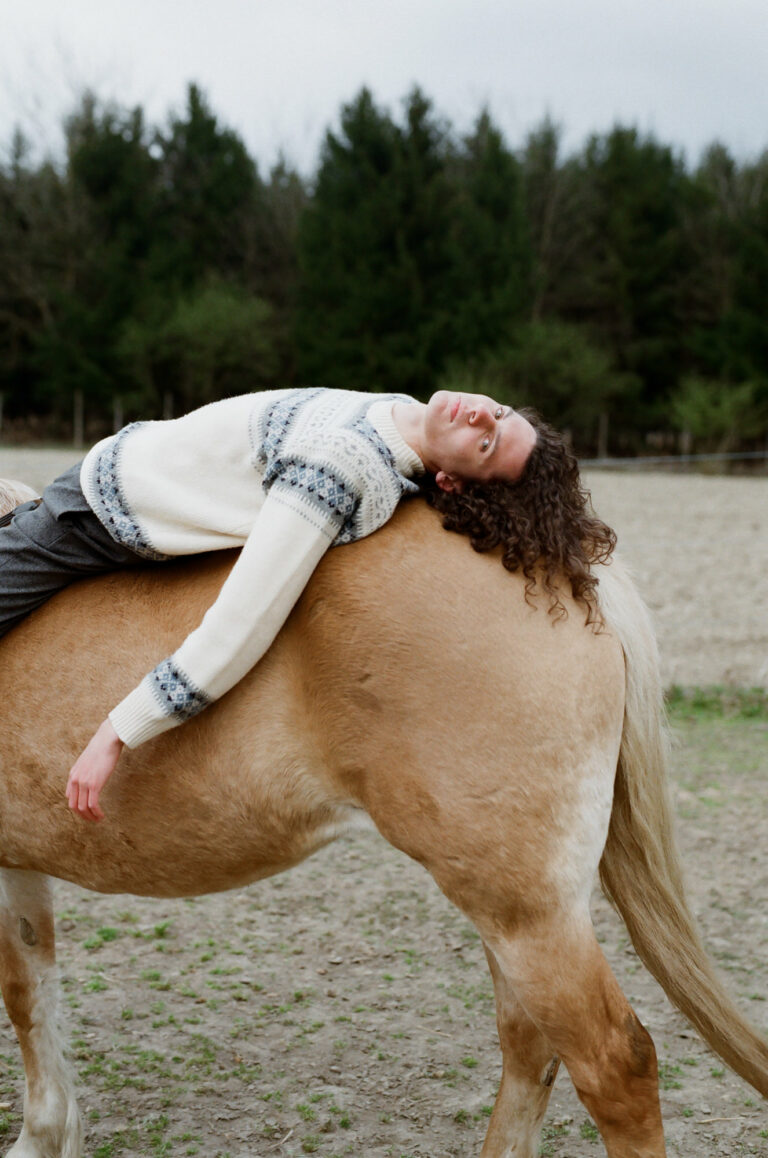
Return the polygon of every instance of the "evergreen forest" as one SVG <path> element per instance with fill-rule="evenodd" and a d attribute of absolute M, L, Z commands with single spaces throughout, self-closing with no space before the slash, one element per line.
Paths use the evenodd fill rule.
<path fill-rule="evenodd" d="M 325 134 L 315 173 L 303 176 L 284 160 L 262 172 L 238 135 L 221 122 L 198 86 L 189 86 L 182 111 L 158 126 L 148 124 L 141 108 L 123 108 L 86 93 L 66 121 L 63 157 L 40 159 L 19 129 L 7 140 L 0 165 L 0 438 L 94 439 L 131 420 L 175 415 L 223 396 L 277 386 L 309 385 L 406 392 L 425 400 L 437 387 L 482 390 L 515 405 L 534 405 L 587 455 L 766 449 L 768 410 L 768 151 L 754 161 L 736 160 L 723 143 L 713 143 L 694 164 L 655 138 L 619 124 L 566 156 L 558 127 L 546 120 L 515 145 L 504 139 L 489 110 L 479 111 L 470 135 L 460 136 L 418 88 L 392 113 L 363 88 Z"/>

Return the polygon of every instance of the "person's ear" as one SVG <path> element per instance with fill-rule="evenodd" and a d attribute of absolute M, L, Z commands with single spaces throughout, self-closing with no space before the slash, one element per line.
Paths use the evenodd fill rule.
<path fill-rule="evenodd" d="M 437 471 L 435 478 L 436 485 L 445 492 L 461 494 L 464 488 L 463 480 L 455 476 L 449 474 L 443 471 Z"/>

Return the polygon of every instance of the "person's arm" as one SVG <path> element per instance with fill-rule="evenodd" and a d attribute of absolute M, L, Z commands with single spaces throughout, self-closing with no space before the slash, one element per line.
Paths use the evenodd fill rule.
<path fill-rule="evenodd" d="M 119 736 L 130 749 L 192 717 L 235 685 L 267 651 L 339 528 L 330 525 L 323 531 L 291 507 L 284 504 L 271 491 L 242 550 L 218 596 L 199 625 L 172 655 L 156 667 L 108 716 Z"/>
<path fill-rule="evenodd" d="M 267 651 L 339 528 L 333 523 L 322 529 L 270 492 L 242 550 L 218 596 L 199 625 L 169 658 L 161 662 L 111 713 L 71 771 L 67 792 L 71 807 L 90 819 L 99 819 L 98 794 L 116 765 L 123 743 L 131 749 L 190 718 L 235 685 Z"/>

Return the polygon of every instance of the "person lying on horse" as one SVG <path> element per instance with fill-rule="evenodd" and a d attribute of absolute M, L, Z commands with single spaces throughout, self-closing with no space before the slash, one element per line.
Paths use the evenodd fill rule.
<path fill-rule="evenodd" d="M 87 820 L 103 819 L 98 799 L 125 746 L 133 748 L 198 714 L 237 683 L 267 651 L 328 547 L 357 541 L 387 523 L 402 497 L 422 493 L 442 515 L 446 528 L 465 533 L 478 551 L 500 547 L 503 566 L 523 572 L 532 591 L 538 577 L 550 600 L 550 610 L 562 613 L 556 584 L 563 575 L 592 623 L 596 617 L 595 586 L 589 564 L 606 559 L 615 545 L 614 533 L 592 513 L 574 457 L 563 438 L 532 411 L 517 411 L 484 395 L 439 391 L 425 404 L 405 395 L 360 393 L 328 389 L 286 389 L 219 400 L 174 420 L 135 423 L 94 445 L 83 461 L 47 487 L 40 504 L 23 504 L 0 532 L 0 635 L 6 632 L 55 592 L 82 575 L 224 548 L 243 548 L 222 589 L 198 627 L 110 712 L 70 771 L 67 787 L 69 806 Z"/>

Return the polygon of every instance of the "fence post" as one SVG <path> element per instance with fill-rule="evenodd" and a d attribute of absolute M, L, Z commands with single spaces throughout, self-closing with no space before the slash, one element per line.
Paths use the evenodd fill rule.
<path fill-rule="evenodd" d="M 116 433 L 124 427 L 124 416 L 122 400 L 118 395 L 113 398 L 113 432 Z"/>
<path fill-rule="evenodd" d="M 173 396 L 171 392 L 165 392 L 163 395 L 163 419 L 171 419 L 173 416 Z"/>
<path fill-rule="evenodd" d="M 607 410 L 599 412 L 598 427 L 598 443 L 597 452 L 598 458 L 606 458 L 608 455 L 608 437 L 609 419 Z"/>
<path fill-rule="evenodd" d="M 84 444 L 84 402 L 82 390 L 75 390 L 73 401 L 73 439 L 75 448 L 81 448 Z"/>

